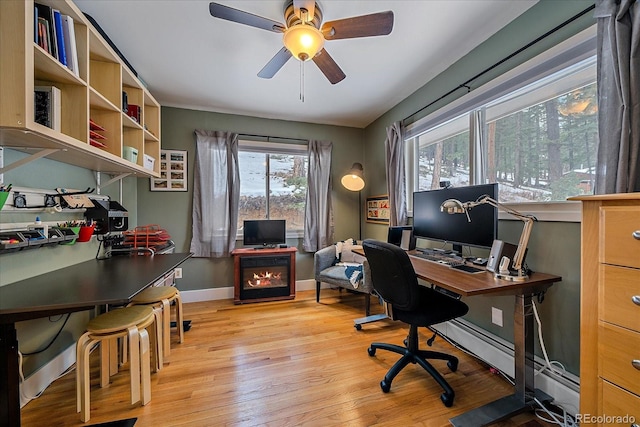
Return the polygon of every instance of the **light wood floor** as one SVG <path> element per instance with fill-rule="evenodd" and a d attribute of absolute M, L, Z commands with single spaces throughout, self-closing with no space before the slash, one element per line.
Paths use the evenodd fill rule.
<path fill-rule="evenodd" d="M 501 377 L 490 373 L 485 366 L 438 338 L 433 349 L 456 354 L 461 359 L 457 373 L 448 372 L 445 362 L 434 361 L 434 365 L 454 388 L 456 395 L 453 407 L 447 408 L 440 402 L 441 387 L 417 365 L 409 365 L 396 378 L 388 395 L 380 391 L 379 382 L 399 356 L 380 349 L 374 358 L 367 355 L 368 344 L 375 341 L 401 344 L 408 330 L 401 322 L 384 321 L 367 325 L 357 332 L 353 326 L 353 319 L 362 316 L 362 296 L 323 289 L 321 304 L 316 304 L 314 291 L 299 292 L 295 300 L 234 306 L 231 300 L 184 304 L 185 318 L 193 321 L 182 345 L 173 333 L 170 359 L 159 373 L 152 375 L 152 401 L 144 407 L 129 404 L 128 365 L 113 377 L 109 387 L 102 389 L 98 387 L 97 350 L 92 355 L 91 424 L 137 417 L 136 427 L 157 426 L 448 426 L 448 418 L 513 392 L 511 386 Z M 75 410 L 75 370 L 54 382 L 41 397 L 22 408 L 22 426 L 69 426 L 82 425 Z M 524 414 L 498 425 L 507 426 L 542 426 L 532 414 Z M 430 335 L 426 329 L 421 331 L 421 347 Z"/>

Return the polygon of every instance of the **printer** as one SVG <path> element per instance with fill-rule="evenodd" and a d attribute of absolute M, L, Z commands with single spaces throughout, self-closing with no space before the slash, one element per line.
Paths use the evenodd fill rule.
<path fill-rule="evenodd" d="M 92 220 L 96 223 L 95 234 L 104 234 L 112 232 L 122 232 L 128 230 L 128 212 L 122 205 L 115 201 L 99 199 L 91 199 L 95 206 L 86 209 L 85 216 L 88 220 Z"/>

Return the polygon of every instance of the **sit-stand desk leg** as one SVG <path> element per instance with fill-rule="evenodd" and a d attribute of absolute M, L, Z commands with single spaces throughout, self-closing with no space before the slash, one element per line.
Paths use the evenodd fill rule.
<path fill-rule="evenodd" d="M 354 326 L 356 330 L 361 330 L 363 324 L 375 322 L 380 320 L 391 319 L 390 307 L 382 298 L 378 297 L 380 304 L 383 305 L 385 313 L 380 314 L 370 315 L 365 317 L 354 319 Z"/>
<path fill-rule="evenodd" d="M 0 422 L 4 426 L 19 427 L 21 423 L 20 406 L 18 355 L 18 342 L 14 323 L 0 323 Z"/>
<path fill-rule="evenodd" d="M 509 418 L 527 410 L 533 409 L 537 405 L 533 397 L 543 403 L 550 402 L 553 398 L 541 391 L 534 388 L 534 321 L 532 303 L 532 295 L 516 295 L 514 318 L 514 340 L 515 393 L 450 419 L 451 424 L 456 427 L 485 426 Z"/>

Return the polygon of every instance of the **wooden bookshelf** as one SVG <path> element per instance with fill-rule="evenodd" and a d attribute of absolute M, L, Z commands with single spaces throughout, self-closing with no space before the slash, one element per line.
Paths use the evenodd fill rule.
<path fill-rule="evenodd" d="M 52 159 L 101 172 L 112 173 L 131 173 L 141 177 L 159 177 L 160 141 L 160 105 L 71 0 L 40 0 L 36 2 L 58 10 L 73 19 L 78 61 L 78 74 L 75 73 L 35 42 L 34 31 L 34 2 L 30 0 L 18 1 L 0 1 L 0 62 L 4 65 L 0 78 L 0 146 L 32 153 L 45 149 L 57 150 L 46 156 Z M 54 86 L 61 90 L 61 129 L 57 131 L 35 122 L 34 111 L 34 86 Z M 140 105 L 140 121 L 132 120 L 123 108 L 122 91 L 128 92 L 129 104 Z M 91 145 L 89 119 L 102 126 L 100 144 Z M 137 163 L 123 159 L 123 145 L 134 146 L 139 152 Z M 143 159 L 145 154 L 155 159 L 154 170 L 145 169 Z"/>

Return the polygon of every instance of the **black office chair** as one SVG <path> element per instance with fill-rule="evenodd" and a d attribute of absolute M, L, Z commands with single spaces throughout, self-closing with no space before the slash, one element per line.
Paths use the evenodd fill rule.
<path fill-rule="evenodd" d="M 409 335 L 405 341 L 405 347 L 386 343 L 372 343 L 368 350 L 369 356 L 374 356 L 377 349 L 387 350 L 403 355 L 389 370 L 380 384 L 384 393 L 388 392 L 395 377 L 408 363 L 418 363 L 437 381 L 445 391 L 440 397 L 445 406 L 450 407 L 453 403 L 455 393 L 446 381 L 426 359 L 446 360 L 450 371 L 457 371 L 458 359 L 454 356 L 443 353 L 418 349 L 418 327 L 426 327 L 465 315 L 468 311 L 468 306 L 464 303 L 428 287 L 419 284 L 409 257 L 400 247 L 384 242 L 368 239 L 363 242 L 363 247 L 371 269 L 371 279 L 375 290 L 391 307 L 391 315 L 392 319 L 401 321 L 410 325 Z"/>

